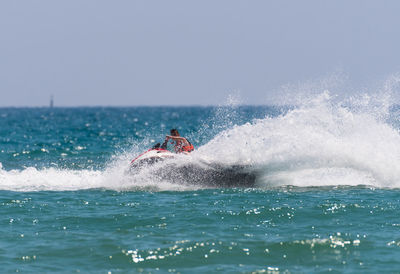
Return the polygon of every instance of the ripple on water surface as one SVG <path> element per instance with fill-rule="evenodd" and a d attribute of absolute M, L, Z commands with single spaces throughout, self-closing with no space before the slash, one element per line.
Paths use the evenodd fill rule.
<path fill-rule="evenodd" d="M 21 193 L 4 191 L 0 192 L 1 222 L 0 231 L 2 235 L 0 255 L 4 271 L 117 271 L 138 270 L 215 271 L 321 271 L 335 270 L 340 271 L 392 271 L 399 268 L 398 259 L 400 255 L 400 235 L 398 217 L 400 192 L 396 190 L 377 190 L 365 188 L 281 188 L 272 190 L 215 189 L 184 192 L 119 192 L 94 190 L 71 192 L 47 192 Z"/>

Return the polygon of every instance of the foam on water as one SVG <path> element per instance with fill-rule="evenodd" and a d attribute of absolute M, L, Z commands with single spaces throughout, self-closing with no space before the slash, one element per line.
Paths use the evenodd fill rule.
<path fill-rule="evenodd" d="M 346 103 L 336 102 L 327 91 L 312 100 L 275 118 L 268 117 L 232 127 L 219 133 L 216 137 L 196 150 L 189 158 L 179 157 L 175 164 L 180 165 L 188 161 L 192 163 L 206 162 L 210 165 L 233 166 L 246 166 L 251 173 L 256 174 L 256 185 L 260 187 L 274 187 L 288 185 L 293 185 L 302 187 L 335 185 L 371 185 L 375 187 L 394 188 L 400 187 L 400 133 L 386 121 L 388 107 L 378 107 L 368 99 L 358 100 L 356 107 L 353 100 Z M 158 166 L 147 168 L 135 175 L 126 172 L 130 159 L 141 151 L 137 148 L 119 156 L 103 170 L 74 170 L 50 168 L 45 169 L 27 168 L 23 170 L 8 170 L 0 169 L 0 190 L 27 191 L 54 190 L 73 190 L 99 188 L 122 190 L 146 189 L 153 190 L 184 190 L 201 188 L 201 185 L 194 185 L 190 182 L 180 184 L 153 176 Z"/>
<path fill-rule="evenodd" d="M 172 182 L 158 180 L 152 177 L 150 171 L 146 175 L 136 176 L 125 173 L 128 166 L 126 164 L 122 167 L 111 167 L 104 170 L 72 170 L 51 168 L 41 169 L 37 169 L 32 167 L 21 170 L 12 170 L 10 171 L 0 170 L 0 190 L 21 191 L 70 191 L 90 189 L 105 189 L 121 191 L 128 190 L 142 190 L 155 191 L 197 189 L 193 187 L 188 188 L 186 185 L 175 184 Z"/>
<path fill-rule="evenodd" d="M 199 149 L 198 154 L 208 155 L 212 153 L 214 161 L 232 165 L 250 165 L 258 175 L 258 185 L 265 186 L 295 185 L 300 186 L 351 185 L 372 185 L 378 187 L 400 187 L 400 136 L 398 131 L 384 121 L 382 111 L 368 111 L 366 106 L 355 108 L 353 106 L 345 107 L 340 103 L 335 103 L 326 91 L 308 104 L 304 105 L 276 118 L 267 118 L 238 126 L 226 131 L 222 132 L 207 144 Z"/>

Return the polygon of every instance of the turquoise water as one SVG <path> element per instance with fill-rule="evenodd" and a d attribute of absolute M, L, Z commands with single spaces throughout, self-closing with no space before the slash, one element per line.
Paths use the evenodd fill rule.
<path fill-rule="evenodd" d="M 300 107 L 154 107 L 122 108 L 0 108 L 0 230 L 0 258 L 2 272 L 94 272 L 99 273 L 154 272 L 305 272 L 397 272 L 400 268 L 400 223 L 399 219 L 400 195 L 400 137 L 394 108 L 384 117 L 366 109 L 344 107 L 324 98 Z M 165 136 L 174 126 L 197 147 L 193 154 L 162 162 L 135 172 L 129 172 L 129 161 Z M 207 182 L 190 177 L 177 181 L 177 177 L 159 176 L 159 170 L 179 168 L 189 165 L 199 167 L 200 173 L 212 170 L 222 173 L 229 169 L 240 170 L 255 178 L 251 187 L 242 187 L 238 178 L 230 177 L 232 188 L 225 188 L 221 177 L 210 177 Z"/>

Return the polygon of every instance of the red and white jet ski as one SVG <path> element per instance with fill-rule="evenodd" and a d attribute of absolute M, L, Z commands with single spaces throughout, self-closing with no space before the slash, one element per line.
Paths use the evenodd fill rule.
<path fill-rule="evenodd" d="M 187 183 L 206 186 L 217 187 L 254 187 L 256 179 L 256 174 L 252 172 L 247 166 L 226 166 L 219 164 L 206 161 L 180 161 L 179 163 L 172 161 L 166 165 L 161 167 L 155 171 L 159 177 L 176 183 L 189 184 Z M 140 171 L 143 168 L 168 159 L 178 158 L 186 154 L 178 155 L 169 151 L 163 146 L 156 144 L 154 147 L 141 154 L 131 161 L 130 167 L 129 171 L 133 174 Z"/>
<path fill-rule="evenodd" d="M 164 148 L 160 148 L 160 147 L 159 143 L 152 148 L 141 154 L 132 160 L 130 165 L 131 169 L 139 168 L 143 166 L 144 165 L 151 165 L 155 163 L 166 159 L 171 158 L 176 156 L 177 155 Z"/>

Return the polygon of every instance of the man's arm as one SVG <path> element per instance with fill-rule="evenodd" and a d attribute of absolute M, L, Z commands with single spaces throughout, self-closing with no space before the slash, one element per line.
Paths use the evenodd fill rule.
<path fill-rule="evenodd" d="M 167 135 L 166 137 L 166 141 L 167 140 L 171 139 L 175 141 L 180 141 L 184 143 L 184 145 L 189 145 L 189 143 L 186 138 L 178 136 L 173 136 Z"/>

